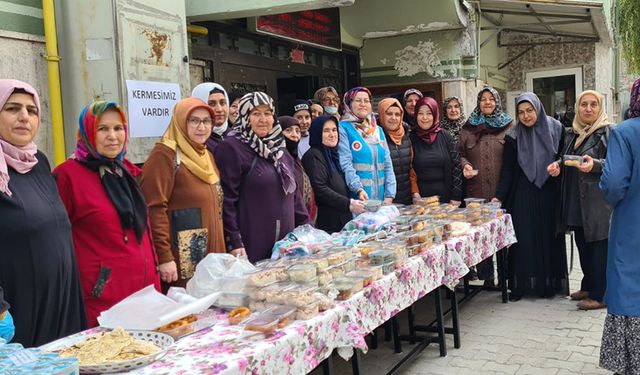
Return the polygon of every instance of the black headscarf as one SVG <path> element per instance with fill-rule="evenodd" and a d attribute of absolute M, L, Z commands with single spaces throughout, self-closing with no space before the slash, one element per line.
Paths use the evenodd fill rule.
<path fill-rule="evenodd" d="M 313 120 L 310 127 L 309 144 L 312 148 L 316 148 L 322 151 L 328 167 L 329 173 L 331 175 L 335 172 L 340 170 L 338 148 L 337 146 L 332 148 L 327 147 L 322 143 L 322 139 L 324 124 L 328 121 L 334 122 L 337 128 L 339 126 L 336 118 L 331 115 L 322 115 Z"/>
<path fill-rule="evenodd" d="M 299 141 L 294 141 L 288 138 L 284 133 L 285 130 L 293 126 L 299 126 L 299 122 L 296 118 L 289 116 L 281 116 L 277 118 L 280 124 L 283 132 L 283 136 L 285 139 L 287 151 L 296 159 L 298 158 L 298 149 Z"/>
<path fill-rule="evenodd" d="M 517 97 L 516 102 L 516 110 L 522 102 L 529 102 L 534 108 L 537 115 L 537 119 L 535 125 L 531 127 L 527 127 L 518 120 L 516 130 L 518 163 L 529 181 L 539 188 L 541 188 L 549 177 L 547 170 L 547 166 L 555 160 L 558 150 L 561 134 L 563 130 L 562 124 L 557 120 L 547 115 L 538 97 L 533 92 L 525 92 Z"/>

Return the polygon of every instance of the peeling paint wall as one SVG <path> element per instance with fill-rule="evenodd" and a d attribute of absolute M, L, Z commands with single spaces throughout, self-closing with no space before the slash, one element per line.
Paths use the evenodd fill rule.
<path fill-rule="evenodd" d="M 32 85 L 39 94 L 41 105 L 41 120 L 37 135 L 34 141 L 38 145 L 38 149 L 46 154 L 52 164 L 53 160 L 53 150 L 51 134 L 51 118 L 49 96 L 47 65 L 43 57 L 45 50 L 44 37 L 16 32 L 0 30 L 0 49 L 3 55 L 0 67 L 0 78 L 7 78 L 18 79 Z"/>

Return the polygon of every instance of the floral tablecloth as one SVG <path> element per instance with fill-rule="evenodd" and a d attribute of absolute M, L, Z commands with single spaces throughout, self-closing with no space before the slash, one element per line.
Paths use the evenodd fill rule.
<path fill-rule="evenodd" d="M 502 248 L 516 242 L 510 216 L 506 215 L 484 225 L 472 228 L 466 236 L 456 238 L 431 247 L 427 251 L 409 259 L 404 265 L 335 307 L 307 321 L 297 321 L 285 328 L 267 336 L 260 334 L 251 335 L 237 327 L 228 325 L 224 315 L 220 315 L 217 325 L 177 341 L 163 358 L 146 367 L 132 371 L 130 374 L 178 375 L 185 374 L 307 374 L 336 349 L 347 359 L 355 348 L 366 351 L 367 347 L 364 337 L 374 329 L 433 290 L 442 285 L 453 288 L 458 280 L 468 272 L 468 267 L 491 255 Z"/>

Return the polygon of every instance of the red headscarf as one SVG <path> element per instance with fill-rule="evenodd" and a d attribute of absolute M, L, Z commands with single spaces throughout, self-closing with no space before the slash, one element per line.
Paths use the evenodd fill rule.
<path fill-rule="evenodd" d="M 439 107 L 436 101 L 432 97 L 425 96 L 419 100 L 415 107 L 414 118 L 415 116 L 415 125 L 413 126 L 413 130 L 417 135 L 420 139 L 428 144 L 432 144 L 435 140 L 437 136 L 437 133 L 441 131 L 439 115 Z M 433 123 L 431 127 L 426 130 L 421 128 L 418 124 L 418 114 L 421 107 L 426 106 L 431 110 L 431 112 L 433 115 Z"/>

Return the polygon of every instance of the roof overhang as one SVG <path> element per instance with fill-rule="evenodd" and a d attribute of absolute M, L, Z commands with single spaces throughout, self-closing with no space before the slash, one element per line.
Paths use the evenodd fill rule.
<path fill-rule="evenodd" d="M 497 34 L 500 46 L 516 45 L 511 43 L 502 43 L 499 35 L 503 32 L 527 35 L 538 35 L 546 40 L 542 44 L 574 42 L 601 42 L 607 45 L 612 45 L 612 33 L 607 21 L 603 1 L 554 0 L 478 0 L 480 14 L 491 25 L 482 26 L 482 30 L 494 32 L 492 36 Z M 534 40 L 527 43 L 517 43 L 517 45 L 536 45 L 541 44 Z M 563 38 L 561 41 L 548 41 L 549 37 Z"/>

